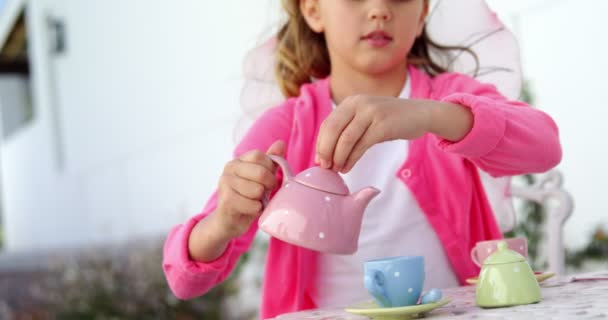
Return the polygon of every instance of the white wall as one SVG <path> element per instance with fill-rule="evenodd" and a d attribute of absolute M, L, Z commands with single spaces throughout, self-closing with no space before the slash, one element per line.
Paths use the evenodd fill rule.
<path fill-rule="evenodd" d="M 229 159 L 233 144 L 232 133 L 238 105 L 242 59 L 246 51 L 259 41 L 264 22 L 273 18 L 268 9 L 277 7 L 269 1 L 261 2 L 226 1 L 213 2 L 193 0 L 170 4 L 159 1 L 124 1 L 37 0 L 28 2 L 30 35 L 33 64 L 33 87 L 36 107 L 34 124 L 4 143 L 2 157 L 5 191 L 5 224 L 8 250 L 81 245 L 165 232 L 168 228 L 200 210 L 215 185 L 224 163 Z M 46 22 L 47 15 L 65 22 L 67 33 L 67 52 L 54 56 L 48 54 L 52 38 Z"/>

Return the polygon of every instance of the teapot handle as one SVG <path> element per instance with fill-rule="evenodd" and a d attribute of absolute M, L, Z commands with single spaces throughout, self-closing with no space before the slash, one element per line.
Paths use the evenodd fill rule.
<path fill-rule="evenodd" d="M 364 279 L 364 286 L 368 291 L 376 300 L 382 307 L 388 308 L 393 307 L 392 303 L 387 294 L 386 287 L 385 289 L 386 281 L 384 275 L 381 271 L 377 270 L 370 270 L 370 274 L 365 274 Z"/>
<path fill-rule="evenodd" d="M 273 161 L 279 165 L 283 173 L 284 179 L 283 177 L 282 188 L 288 181 L 292 180 L 293 176 L 291 169 L 287 161 L 282 157 L 275 155 L 268 155 L 269 158 Z"/>
<path fill-rule="evenodd" d="M 274 162 L 278 164 L 282 171 L 284 176 L 281 187 L 284 187 L 288 181 L 290 181 L 293 177 L 293 175 L 290 167 L 287 161 L 283 158 L 279 156 L 275 155 L 268 155 L 269 158 Z M 264 195 L 263 199 L 262 200 L 263 208 L 266 208 L 268 204 L 270 196 L 270 190 L 267 190 Z"/>
<path fill-rule="evenodd" d="M 479 260 L 477 246 L 476 246 L 472 248 L 470 253 L 472 261 L 479 267 L 482 267 L 482 265 Z"/>

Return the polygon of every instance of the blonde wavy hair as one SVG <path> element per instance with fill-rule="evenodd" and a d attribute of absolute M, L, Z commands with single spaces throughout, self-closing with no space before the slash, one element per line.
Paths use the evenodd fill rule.
<path fill-rule="evenodd" d="M 282 5 L 288 20 L 282 25 L 277 34 L 277 64 L 275 68 L 275 76 L 282 92 L 287 97 L 294 97 L 299 95 L 299 89 L 303 84 L 311 82 L 313 78 L 323 78 L 329 76 L 331 65 L 324 35 L 313 31 L 308 25 L 300 9 L 299 0 L 282 0 Z M 434 60 L 430 53 L 432 49 L 439 54 L 449 57 L 449 51 L 459 51 L 471 54 L 475 59 L 477 66 L 475 73 L 479 67 L 479 62 L 474 52 L 468 47 L 442 45 L 432 40 L 424 27 L 421 36 L 416 39 L 408 56 L 408 62 L 422 69 L 430 75 L 434 76 L 448 71 L 446 67 Z"/>

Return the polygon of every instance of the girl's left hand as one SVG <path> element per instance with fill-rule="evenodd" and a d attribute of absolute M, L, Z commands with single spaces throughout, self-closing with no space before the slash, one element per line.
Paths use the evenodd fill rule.
<path fill-rule="evenodd" d="M 401 139 L 411 140 L 420 137 L 429 130 L 431 119 L 431 106 L 426 104 L 424 100 L 414 100 L 391 97 L 384 97 L 359 95 L 346 98 L 325 120 L 321 126 L 316 145 L 316 160 L 322 167 L 345 173 L 349 171 L 368 149 L 375 144 L 386 141 Z"/>

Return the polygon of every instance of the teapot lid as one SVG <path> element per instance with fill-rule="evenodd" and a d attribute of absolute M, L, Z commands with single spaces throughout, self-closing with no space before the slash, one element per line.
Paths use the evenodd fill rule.
<path fill-rule="evenodd" d="M 326 169 L 321 167 L 315 166 L 305 170 L 300 173 L 294 178 L 296 182 L 300 183 L 315 189 L 340 195 L 349 195 L 350 192 L 344 181 L 339 174 L 330 169 Z"/>
<path fill-rule="evenodd" d="M 493 265 L 500 264 L 515 263 L 525 261 L 525 258 L 520 254 L 515 251 L 509 249 L 505 241 L 499 241 L 497 245 L 498 250 L 491 255 L 484 261 L 484 265 Z"/>

